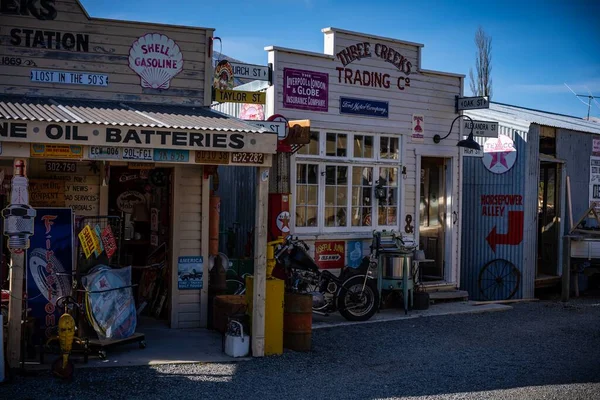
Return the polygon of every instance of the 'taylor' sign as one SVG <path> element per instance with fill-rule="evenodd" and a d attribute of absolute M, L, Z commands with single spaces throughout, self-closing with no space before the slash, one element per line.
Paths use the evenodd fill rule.
<path fill-rule="evenodd" d="M 277 140 L 277 135 L 269 133 L 234 133 L 194 131 L 176 131 L 164 129 L 129 127 L 119 127 L 99 125 L 42 123 L 36 122 L 0 122 L 0 141 L 36 143 L 58 143 L 92 145 L 107 145 L 128 147 L 199 150 L 242 151 L 268 153 L 275 153 Z"/>

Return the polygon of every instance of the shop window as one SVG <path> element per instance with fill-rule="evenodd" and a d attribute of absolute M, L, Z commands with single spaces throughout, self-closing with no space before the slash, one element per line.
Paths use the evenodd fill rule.
<path fill-rule="evenodd" d="M 347 135 L 338 133 L 326 133 L 326 156 L 337 157 L 347 157 Z"/>
<path fill-rule="evenodd" d="M 317 226 L 318 204 L 318 186 L 319 176 L 318 171 L 319 167 L 318 164 L 298 164 L 296 178 L 296 227 L 312 227 Z"/>
<path fill-rule="evenodd" d="M 385 160 L 399 160 L 399 139 L 395 137 L 380 137 L 380 159 Z"/>
<path fill-rule="evenodd" d="M 325 184 L 325 227 L 339 227 L 347 225 L 347 205 L 348 183 L 348 166 L 340 166 L 326 165 Z"/>
<path fill-rule="evenodd" d="M 360 167 L 354 166 L 352 170 L 352 226 L 371 226 L 371 219 L 373 199 L 373 168 L 369 167 Z"/>
<path fill-rule="evenodd" d="M 301 147 L 296 154 L 303 155 L 311 155 L 316 156 L 320 155 L 320 136 L 318 131 L 310 131 L 310 143 Z"/>
<path fill-rule="evenodd" d="M 359 135 L 354 135 L 354 152 L 353 156 L 356 158 L 363 158 L 368 159 L 373 158 L 373 144 L 374 140 L 373 136 Z"/>
<path fill-rule="evenodd" d="M 398 195 L 398 168 L 394 167 L 381 167 L 380 170 L 378 183 L 383 187 L 386 193 L 385 199 L 379 199 L 378 221 L 379 225 L 390 226 L 397 225 Z"/>

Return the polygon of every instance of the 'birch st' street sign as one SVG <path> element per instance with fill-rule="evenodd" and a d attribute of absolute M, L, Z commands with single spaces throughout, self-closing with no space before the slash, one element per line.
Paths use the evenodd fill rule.
<path fill-rule="evenodd" d="M 269 66 L 264 66 L 249 64 L 245 64 L 233 62 L 229 62 L 233 69 L 234 77 L 238 78 L 258 80 L 265 81 L 269 81 Z"/>
<path fill-rule="evenodd" d="M 470 134 L 472 125 L 473 127 L 473 135 L 475 136 L 493 138 L 497 138 L 499 129 L 497 122 L 489 121 L 479 121 L 475 120 L 473 123 L 469 120 L 465 119 L 464 120 L 463 134 L 466 135 Z"/>
<path fill-rule="evenodd" d="M 459 111 L 463 110 L 478 109 L 485 109 L 489 108 L 489 101 L 487 96 L 482 96 L 480 97 L 461 97 L 457 98 L 457 110 Z"/>

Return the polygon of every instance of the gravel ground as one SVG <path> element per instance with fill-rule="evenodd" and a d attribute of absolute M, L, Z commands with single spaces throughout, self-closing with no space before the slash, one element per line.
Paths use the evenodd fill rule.
<path fill-rule="evenodd" d="M 600 399 L 600 298 L 572 301 L 568 306 L 552 301 L 518 304 L 510 311 L 481 314 L 434 317 L 318 330 L 313 333 L 313 351 L 307 354 L 287 352 L 283 356 L 228 364 L 169 365 L 154 367 L 79 369 L 72 383 L 59 382 L 47 373 L 34 377 L 15 377 L 12 382 L 0 386 L 0 399 L 229 399 L 478 399 Z"/>

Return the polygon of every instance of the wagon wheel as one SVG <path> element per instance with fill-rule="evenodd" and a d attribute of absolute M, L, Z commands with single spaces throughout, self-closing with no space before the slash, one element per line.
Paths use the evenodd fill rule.
<path fill-rule="evenodd" d="M 521 273 L 513 263 L 504 259 L 496 259 L 487 263 L 480 271 L 478 281 L 479 291 L 482 297 L 486 300 L 507 300 L 512 298 L 516 293 L 519 287 L 521 278 Z"/>

